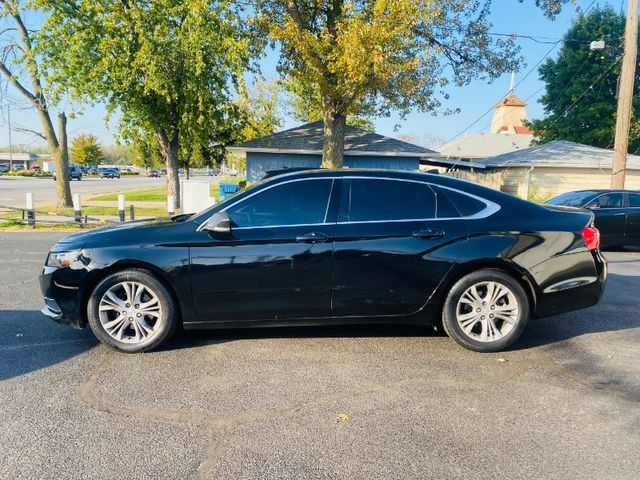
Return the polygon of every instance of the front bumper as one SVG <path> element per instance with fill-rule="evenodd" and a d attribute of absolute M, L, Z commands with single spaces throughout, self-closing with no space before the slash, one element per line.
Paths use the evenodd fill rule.
<path fill-rule="evenodd" d="M 41 290 L 44 297 L 45 305 L 41 311 L 44 315 L 58 323 L 78 329 L 86 327 L 87 322 L 85 316 L 82 311 L 82 299 L 83 301 L 81 286 L 86 277 L 86 271 L 74 271 L 67 269 L 61 269 L 45 266 L 42 271 L 39 278 Z"/>

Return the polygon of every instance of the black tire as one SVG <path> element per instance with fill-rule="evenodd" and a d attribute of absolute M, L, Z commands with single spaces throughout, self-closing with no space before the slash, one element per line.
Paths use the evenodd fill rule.
<path fill-rule="evenodd" d="M 505 349 L 519 338 L 525 329 L 530 313 L 530 307 L 528 298 L 523 288 L 518 281 L 504 271 L 496 269 L 482 269 L 466 275 L 456 282 L 451 289 L 443 306 L 443 325 L 445 332 L 459 344 L 468 349 L 479 352 L 497 352 Z M 493 325 L 497 325 L 497 321 L 508 330 L 501 338 L 491 341 L 479 341 L 479 332 L 473 331 L 466 333 L 458 321 L 458 306 L 461 298 L 467 290 L 478 284 L 482 293 L 482 285 L 486 282 L 494 282 L 507 288 L 513 295 L 517 304 L 517 315 L 513 315 L 515 321 L 513 327 L 499 319 L 494 319 Z M 474 325 L 473 330 L 482 330 L 484 325 L 478 320 Z M 498 302 L 511 302 L 503 297 Z M 495 308 L 500 308 L 504 305 L 500 305 Z M 479 305 L 478 308 L 486 308 Z M 488 309 L 487 314 L 492 313 Z"/>
<path fill-rule="evenodd" d="M 97 285 L 90 296 L 87 306 L 88 323 L 95 336 L 104 344 L 116 350 L 128 353 L 137 353 L 152 350 L 161 344 L 171 336 L 176 329 L 178 313 L 171 295 L 165 286 L 152 275 L 143 270 L 135 269 L 127 269 L 108 276 Z M 146 326 L 149 321 L 153 322 L 153 333 L 146 339 L 133 343 L 119 340 L 107 332 L 101 320 L 99 308 L 104 295 L 112 288 L 117 288 L 124 282 L 133 282 L 144 286 L 147 290 L 155 295 L 159 301 L 160 311 L 159 317 L 155 319 L 143 316 Z M 132 327 L 125 327 L 123 331 L 136 332 Z M 115 312 L 110 312 L 109 315 L 115 315 Z M 131 340 L 130 335 L 126 339 Z M 121 312 L 117 312 L 118 317 Z M 128 319 L 132 320 L 133 316 Z"/>

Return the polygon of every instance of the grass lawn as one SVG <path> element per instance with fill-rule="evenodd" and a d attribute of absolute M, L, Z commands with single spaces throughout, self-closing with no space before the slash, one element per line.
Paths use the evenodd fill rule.
<path fill-rule="evenodd" d="M 77 232 L 103 226 L 103 224 L 90 224 L 86 225 L 82 228 L 80 228 L 76 225 L 70 223 L 68 224 L 52 224 L 36 223 L 35 230 L 46 232 L 54 232 L 58 231 L 73 232 Z M 0 231 L 18 232 L 21 231 L 33 231 L 34 228 L 18 221 L 12 220 L 8 221 L 0 222 Z"/>
<path fill-rule="evenodd" d="M 118 211 L 117 206 L 112 207 L 96 206 L 85 206 L 82 211 L 83 216 L 86 215 L 90 217 L 103 216 L 118 216 Z M 52 206 L 45 206 L 37 208 L 36 216 L 54 216 L 56 215 L 73 217 L 74 213 L 72 208 L 64 208 Z M 161 207 L 135 207 L 135 213 L 136 217 L 152 217 L 167 216 L 168 214 L 164 205 Z M 0 216 L 7 218 L 21 218 L 21 212 L 15 211 L 3 213 Z M 127 220 L 129 215 L 129 206 L 125 209 Z"/>
<path fill-rule="evenodd" d="M 166 188 L 162 187 L 158 188 L 154 188 L 137 190 L 122 192 L 125 196 L 126 201 L 130 202 L 141 201 L 153 201 L 164 202 L 167 198 Z M 91 201 L 118 201 L 118 193 L 110 193 L 106 194 L 93 196 L 88 199 Z"/>

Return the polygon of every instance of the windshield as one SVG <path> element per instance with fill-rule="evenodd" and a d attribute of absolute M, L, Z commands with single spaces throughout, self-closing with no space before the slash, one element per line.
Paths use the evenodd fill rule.
<path fill-rule="evenodd" d="M 557 205 L 577 207 L 581 207 L 585 205 L 592 197 L 598 193 L 594 191 L 582 191 L 580 192 L 571 192 L 559 195 L 560 196 L 555 197 L 547 202 L 546 203 L 550 205 Z"/>

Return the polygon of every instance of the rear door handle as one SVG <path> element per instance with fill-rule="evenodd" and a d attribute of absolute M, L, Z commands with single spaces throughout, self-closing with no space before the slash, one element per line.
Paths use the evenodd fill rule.
<path fill-rule="evenodd" d="M 622 213 L 617 213 L 613 215 L 615 216 L 623 216 L 627 214 L 624 212 L 620 212 Z"/>
<path fill-rule="evenodd" d="M 303 234 L 296 236 L 296 241 L 300 243 L 322 243 L 329 239 L 327 235 L 321 232 L 311 232 L 309 233 Z"/>
<path fill-rule="evenodd" d="M 428 229 L 421 229 L 413 232 L 412 236 L 416 238 L 431 239 L 441 238 L 445 236 L 445 232 L 440 230 Z"/>

